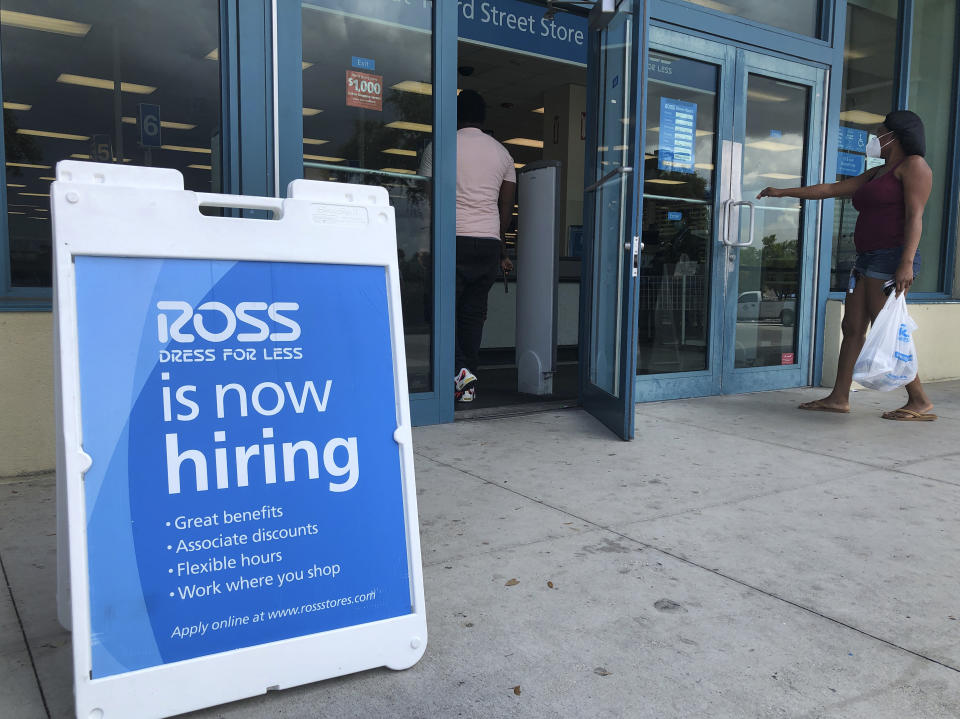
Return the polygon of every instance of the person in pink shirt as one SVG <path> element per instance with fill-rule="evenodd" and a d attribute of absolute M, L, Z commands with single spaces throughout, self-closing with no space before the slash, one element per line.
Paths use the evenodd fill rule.
<path fill-rule="evenodd" d="M 481 129 L 485 121 L 486 103 L 476 91 L 463 90 L 458 97 L 457 172 L 456 203 L 456 354 L 455 397 L 458 402 L 472 402 L 476 395 L 479 351 L 487 312 L 488 295 L 501 267 L 504 273 L 512 271 L 512 264 L 505 254 L 504 235 L 511 223 L 516 190 L 516 173 L 513 159 L 504 146 Z"/>

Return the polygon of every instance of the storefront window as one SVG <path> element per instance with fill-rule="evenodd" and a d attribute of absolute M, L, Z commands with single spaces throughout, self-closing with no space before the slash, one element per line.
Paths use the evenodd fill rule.
<path fill-rule="evenodd" d="M 801 34 L 815 37 L 819 35 L 819 20 L 820 4 L 819 0 L 794 0 L 774 2 L 767 0 L 686 0 L 691 3 L 722 12 L 736 15 L 754 21 Z"/>
<path fill-rule="evenodd" d="M 304 178 L 318 180 L 386 186 L 396 217 L 409 389 L 415 393 L 432 389 L 431 349 L 433 317 L 432 218 L 433 196 L 432 172 L 424 157 L 433 139 L 432 56 L 432 14 L 428 3 L 387 3 L 362 1 L 351 4 L 350 12 L 340 9 L 344 3 L 325 0 L 302 3 L 303 152 Z"/>
<path fill-rule="evenodd" d="M 908 107 L 924 119 L 926 135 L 926 158 L 933 171 L 933 188 L 923 217 L 923 233 L 919 248 L 923 262 L 920 274 L 913 286 L 913 291 L 932 292 L 941 290 L 942 248 L 947 239 L 944 235 L 946 190 L 952 159 L 950 155 L 950 137 L 955 120 L 952 110 L 952 87 L 955 80 L 955 38 L 957 3 L 953 0 L 914 0 Z M 954 196 L 950 201 L 957 202 Z"/>
<path fill-rule="evenodd" d="M 58 160 L 73 159 L 170 167 L 183 172 L 187 189 L 207 192 L 220 190 L 220 140 L 219 5 L 215 0 L 166 0 L 162 3 L 126 0 L 92 0 L 81 4 L 67 0 L 0 0 L 0 65 L 2 76 L 8 247 L 0 249 L 9 253 L 9 277 L 0 280 L 14 288 L 51 286 L 51 237 L 49 189 Z M 159 120 L 159 133 L 144 132 L 154 120 Z M 140 126 L 140 116 L 151 118 Z"/>
<path fill-rule="evenodd" d="M 837 179 L 859 175 L 875 162 L 864 155 L 868 136 L 896 105 L 894 81 L 895 75 L 899 0 L 849 0 L 847 7 L 846 30 L 837 165 Z M 844 291 L 848 288 L 849 273 L 855 261 L 854 230 L 858 214 L 850 198 L 835 200 L 831 284 L 831 291 Z"/>

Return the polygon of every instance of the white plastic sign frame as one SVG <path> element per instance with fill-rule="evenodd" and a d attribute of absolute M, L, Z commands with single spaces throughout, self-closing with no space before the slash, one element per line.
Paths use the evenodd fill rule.
<path fill-rule="evenodd" d="M 57 165 L 57 179 L 51 186 L 54 253 L 55 350 L 58 391 L 58 490 L 66 502 L 69 549 L 76 711 L 80 719 L 127 719 L 169 716 L 381 666 L 397 670 L 412 667 L 425 652 L 427 633 L 417 511 L 394 212 L 384 188 L 297 180 L 290 185 L 286 199 L 201 194 L 183 190 L 182 174 L 173 170 L 66 161 Z M 398 446 L 411 611 L 401 616 L 176 661 L 92 679 L 91 611 L 85 476 L 93 460 L 84 452 L 76 263 L 77 257 L 223 260 L 383 267 L 386 273 L 396 412 L 395 442 Z M 201 215 L 200 206 L 247 208 L 273 213 L 272 220 Z"/>

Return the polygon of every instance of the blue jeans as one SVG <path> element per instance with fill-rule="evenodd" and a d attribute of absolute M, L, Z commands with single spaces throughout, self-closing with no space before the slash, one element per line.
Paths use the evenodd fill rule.
<path fill-rule="evenodd" d="M 893 280 L 900 263 L 903 252 L 903 247 L 893 247 L 857 253 L 855 262 L 850 274 L 849 292 L 853 292 L 857 279 L 862 276 L 888 281 Z M 913 264 L 913 274 L 915 278 L 919 273 L 921 264 L 920 252 L 916 252 L 914 257 Z"/>

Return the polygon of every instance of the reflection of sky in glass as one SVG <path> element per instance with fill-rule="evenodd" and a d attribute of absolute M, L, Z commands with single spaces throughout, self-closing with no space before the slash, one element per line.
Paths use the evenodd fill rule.
<path fill-rule="evenodd" d="M 801 34 L 812 36 L 817 36 L 817 23 L 819 0 L 688 0 L 688 2 L 721 12 L 732 14 Z"/>

